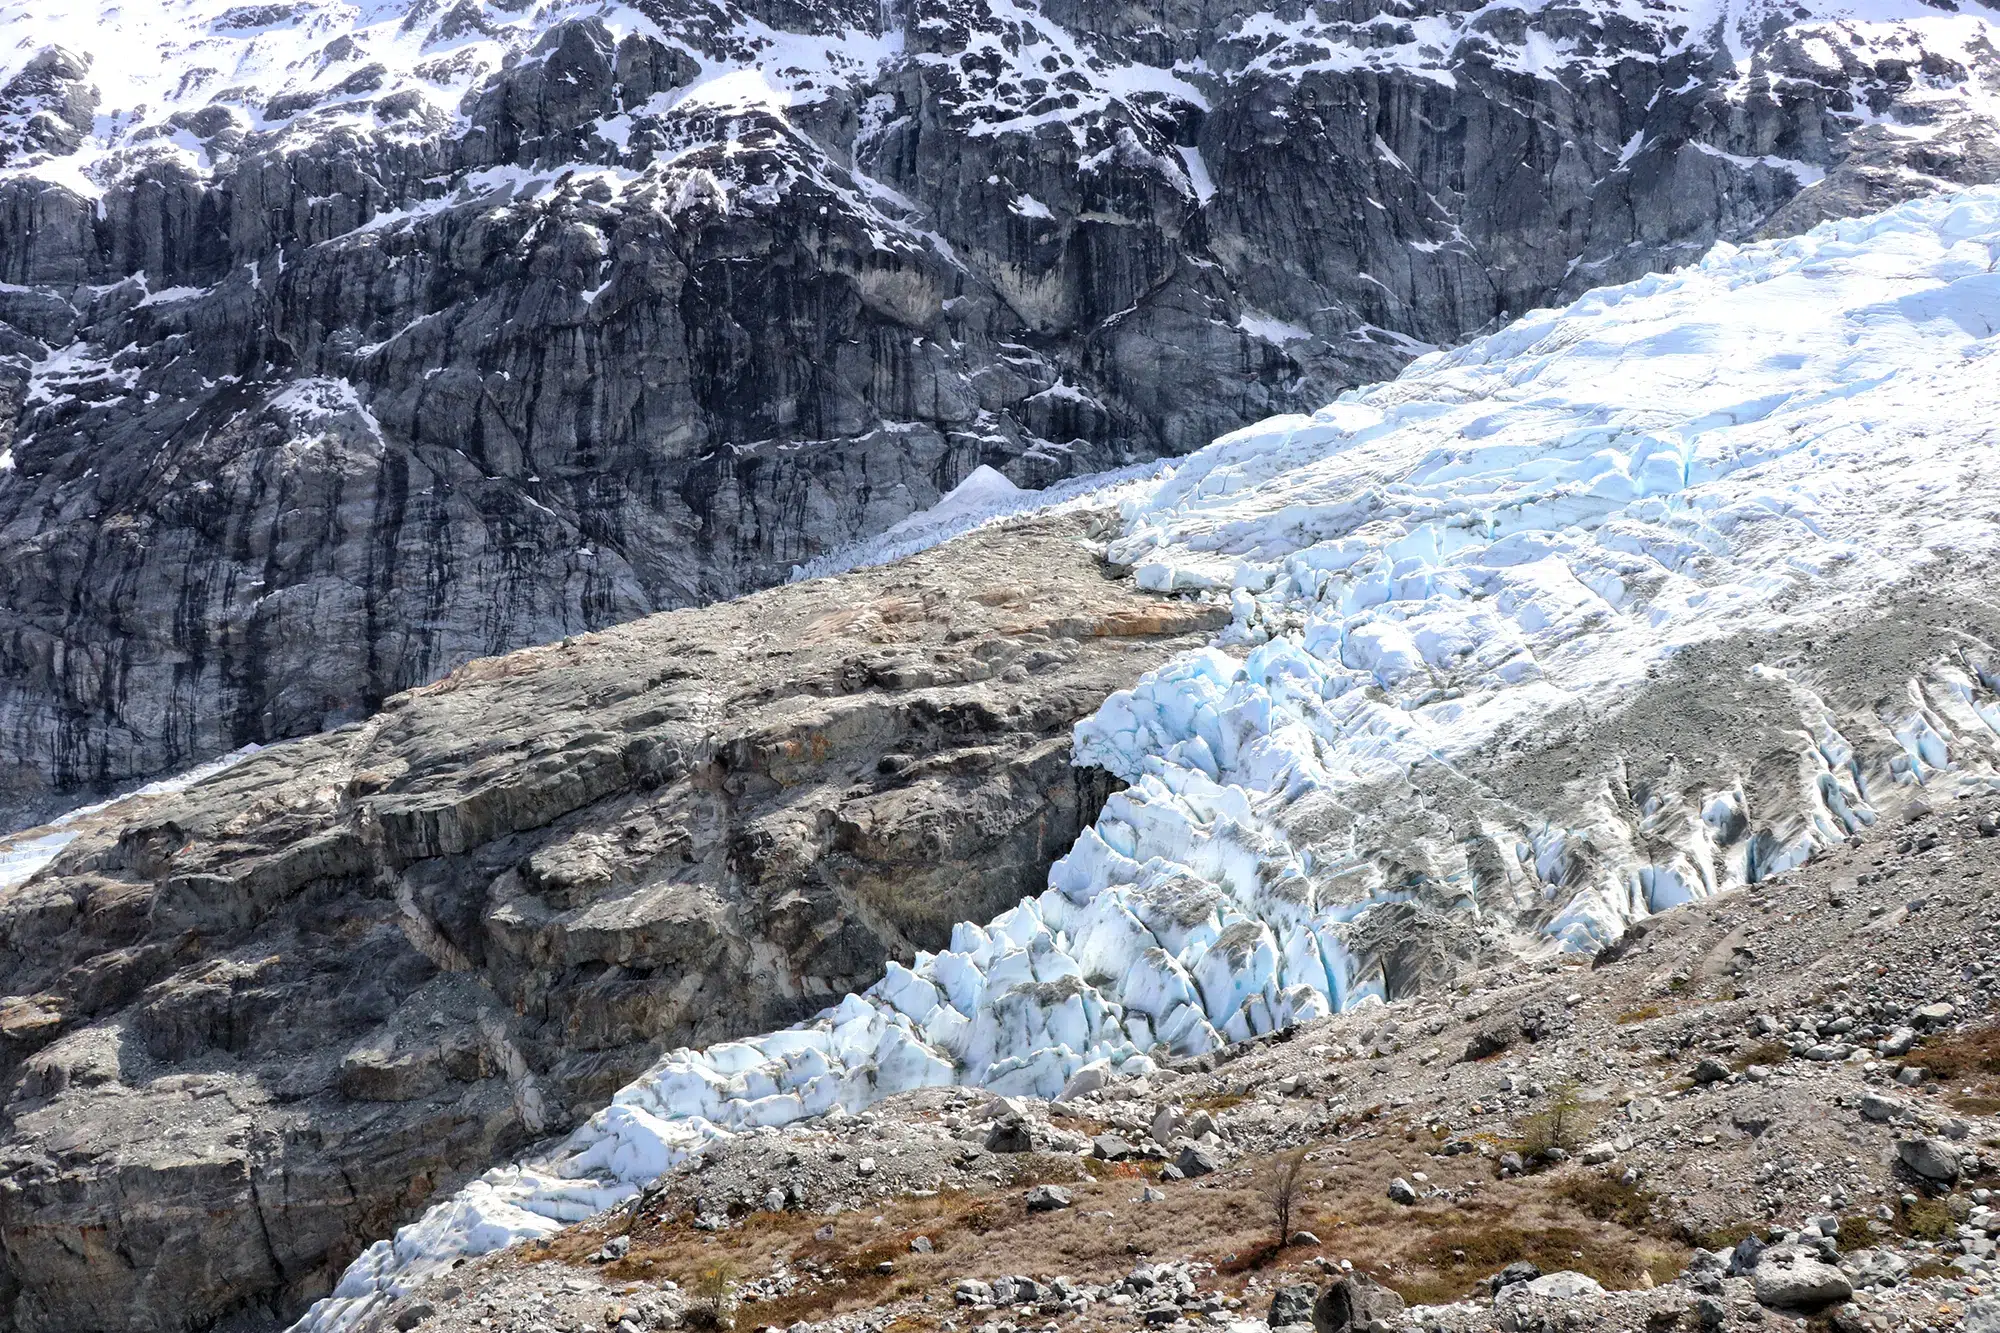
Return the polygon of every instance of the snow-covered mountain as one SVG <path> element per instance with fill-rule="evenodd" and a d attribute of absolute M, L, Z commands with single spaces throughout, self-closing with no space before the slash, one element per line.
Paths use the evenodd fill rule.
<path fill-rule="evenodd" d="M 1124 503 L 1124 530 L 1109 549 L 1144 585 L 1230 600 L 1235 618 L 1214 646 L 1184 655 L 1111 698 L 1076 730 L 1076 762 L 1104 765 L 1130 782 L 1050 873 L 1048 888 L 794 1029 L 668 1055 L 546 1159 L 494 1171 L 365 1254 L 300 1328 L 345 1328 L 436 1264 L 540 1234 L 622 1199 L 711 1140 L 941 1083 L 1053 1097 L 1103 1068 L 1130 1072 L 1448 978 L 1473 962 L 1605 944 L 1645 916 L 1780 872 L 1915 803 L 2000 787 L 2000 614 L 1989 575 L 2000 555 L 2000 189 L 1978 188 L 1741 249 L 1724 244 L 1693 268 L 1598 291 L 1412 365 L 1397 379 L 1221 438 Z"/>
<path fill-rule="evenodd" d="M 1273 411 L 1300 410 L 1531 307 L 1699 256 L 1712 242 L 1872 209 L 1947 182 L 1994 177 L 1992 29 L 1984 10 L 1892 0 L 1810 7 L 1662 3 L 1097 6 L 1072 0 L 911 0 L 902 4 L 360 0 L 4 0 L 0 12 L 0 554 L 0 811 L 10 820 L 245 744 L 335 724 L 470 657 L 748 588 L 924 508 L 982 464 L 1024 487 L 1191 448 Z"/>

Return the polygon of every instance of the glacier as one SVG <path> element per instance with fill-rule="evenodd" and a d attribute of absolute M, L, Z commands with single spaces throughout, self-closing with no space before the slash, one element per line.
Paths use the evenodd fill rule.
<path fill-rule="evenodd" d="M 623 1200 L 715 1139 L 857 1109 L 894 1092 L 954 1082 L 1039 1097 L 1412 990 L 1472 961 L 1597 947 L 1643 916 L 1790 868 L 1911 802 L 2000 786 L 2000 614 L 1990 595 L 2000 525 L 2000 189 L 1979 187 L 1747 248 L 1719 247 L 1695 267 L 1600 291 L 1413 364 L 1398 378 L 1227 436 L 1142 484 L 1117 479 L 1121 525 L 1106 553 L 1149 589 L 1229 601 L 1235 615 L 1216 642 L 1148 674 L 1075 728 L 1075 762 L 1105 766 L 1127 782 L 1032 897 L 793 1029 L 666 1055 L 549 1155 L 492 1171 L 365 1252 L 296 1329 L 344 1329 L 442 1264 L 550 1232 Z"/>

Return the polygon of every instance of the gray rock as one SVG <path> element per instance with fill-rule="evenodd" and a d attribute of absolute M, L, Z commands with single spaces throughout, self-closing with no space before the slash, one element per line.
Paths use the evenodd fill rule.
<path fill-rule="evenodd" d="M 1393 1202 L 1404 1205 L 1412 1205 L 1418 1202 L 1419 1196 L 1415 1188 L 1406 1180 L 1400 1176 L 1392 1179 L 1387 1189 L 1387 1197 Z"/>
<path fill-rule="evenodd" d="M 1302 53 L 1352 39 L 1354 19 L 1329 15 L 1250 73 L 1238 29 L 1253 7 L 1136 29 L 1080 7 L 1049 13 L 1060 68 L 990 69 L 1009 12 L 979 3 L 900 19 L 924 35 L 899 56 L 831 80 L 822 115 L 725 117 L 655 96 L 743 58 L 749 18 L 662 0 L 653 21 L 678 33 L 673 46 L 568 11 L 530 16 L 446 118 L 399 72 L 359 69 L 329 90 L 264 90 L 259 128 L 220 103 L 180 114 L 201 155 L 164 167 L 135 139 L 171 128 L 142 115 L 119 132 L 100 202 L 30 174 L 3 183 L 0 255 L 12 383 L 56 349 L 78 346 L 79 369 L 9 409 L 15 466 L 0 498 L 0 729 L 11 757 L 0 805 L 23 816 L 81 791 L 348 719 L 474 658 L 768 585 L 830 546 L 883 530 L 985 462 L 1026 484 L 1197 447 L 1224 430 L 1394 373 L 1417 341 L 1451 345 L 1499 318 L 1696 257 L 1716 242 L 1879 208 L 1924 182 L 1992 175 L 1985 123 L 1921 81 L 1890 85 L 1849 55 L 1805 78 L 1782 18 L 1721 62 L 1667 16 L 1528 11 L 1509 29 L 1449 6 L 1417 6 L 1397 23 L 1437 20 L 1447 35 L 1382 125 L 1333 112 L 1377 95 L 1377 71 L 1327 67 Z M 11 164 L 78 152 L 99 101 L 81 57 L 51 48 L 0 89 L 0 156 Z M 1117 83 L 1131 66 L 1203 68 L 1200 115 L 1138 111 Z M 884 27 L 882 10 L 844 2 L 761 13 L 799 42 Z M 1949 127 L 1917 148 L 1839 118 L 1860 85 L 1881 124 L 1919 115 Z M 1761 157 L 1797 123 L 1816 127 L 1796 148 L 1829 177 L 1801 196 L 1801 173 Z M 320 113 L 363 93 L 404 128 L 372 136 Z M 1520 118 L 1521 63 L 1535 46 L 1578 54 L 1526 79 L 1549 114 Z M 1787 104 L 1731 100 L 1738 67 L 1788 82 Z M 1613 81 L 1583 76 L 1614 51 L 1628 73 Z M 642 178 L 613 189 L 594 170 L 608 165 Z"/>
<path fill-rule="evenodd" d="M 1584 1165 L 1599 1165 L 1613 1161 L 1618 1156 L 1618 1151 L 1610 1141 L 1600 1141 L 1588 1145 L 1581 1149 L 1578 1160 Z"/>
<path fill-rule="evenodd" d="M 1924 1005 L 1914 1010 L 1911 1016 L 1913 1024 L 1919 1028 L 1942 1026 L 1949 1023 L 1956 1013 L 1956 1007 L 1950 1003 L 1941 1001 Z"/>
<path fill-rule="evenodd" d="M 111 1309 L 134 1331 L 201 1326 L 331 1270 L 420 1211 L 445 1182 L 471 1177 L 601 1106 L 662 1048 L 786 1026 L 802 1015 L 794 976 L 844 990 L 867 986 L 901 948 L 944 946 L 955 920 L 984 919 L 1045 885 L 1048 865 L 1094 817 L 1112 782 L 1069 763 L 1071 726 L 1135 671 L 1205 639 L 1227 611 L 1150 595 L 1102 575 L 1079 518 L 975 539 L 885 570 L 774 590 L 750 602 L 671 614 L 471 668 L 445 686 L 391 700 L 379 722 L 272 747 L 192 791 L 128 802 L 73 826 L 78 840 L 34 884 L 63 910 L 0 916 L 0 970 L 12 992 L 44 996 L 42 1020 L 0 1044 L 10 1188 L 0 1200 L 0 1286 L 43 1311 L 50 1328 L 89 1328 Z M 1027 635 L 1076 647 L 1018 683 L 987 676 Z M 83 1159 L 45 1147 L 50 1135 L 114 1125 L 121 1149 Z M 122 1029 L 131 1054 L 94 1065 L 92 1024 Z M 103 1238 L 103 1250 L 54 1241 L 77 1226 Z M 119 913 L 81 909 L 116 883 Z M 242 1171 L 244 1143 L 259 1144 L 260 1174 Z M 214 1092 L 198 1099 L 174 1089 L 190 1076 Z"/>
<path fill-rule="evenodd" d="M 1073 1196 L 1069 1190 L 1059 1185 L 1047 1184 L 1033 1187 L 1024 1195 L 1028 1212 L 1044 1212 L 1065 1209 L 1073 1204 Z"/>
<path fill-rule="evenodd" d="M 1733 1072 L 1727 1064 L 1713 1057 L 1706 1057 L 1697 1063 L 1692 1072 L 1693 1080 L 1699 1084 L 1711 1084 L 1729 1079 Z"/>
<path fill-rule="evenodd" d="M 1029 1125 L 1025 1120 L 1009 1119 L 995 1122 L 990 1128 L 984 1140 L 985 1150 L 997 1153 L 1014 1154 L 1032 1152 L 1034 1147 Z"/>
<path fill-rule="evenodd" d="M 1914 1173 L 1930 1181 L 1948 1184 L 1958 1181 L 1961 1169 L 1958 1151 L 1944 1141 L 1933 1138 L 1920 1138 L 1898 1141 L 1895 1147 L 1899 1160 Z"/>
<path fill-rule="evenodd" d="M 1501 1295 L 1513 1297 L 1527 1296 L 1566 1302 L 1589 1296 L 1604 1296 L 1604 1288 L 1591 1277 L 1572 1271 L 1559 1271 L 1503 1288 Z"/>
<path fill-rule="evenodd" d="M 1909 1262 L 1892 1249 L 1868 1249 L 1853 1252 L 1846 1256 L 1841 1265 L 1856 1287 L 1892 1286 L 1902 1281 L 1909 1271 Z"/>
<path fill-rule="evenodd" d="M 1814 1252 L 1798 1246 L 1775 1246 L 1762 1253 L 1750 1274 L 1753 1291 L 1760 1304 L 1784 1309 L 1816 1310 L 1850 1299 L 1853 1285 L 1840 1269 L 1824 1261 Z"/>
<path fill-rule="evenodd" d="M 1267 1324 L 1273 1329 L 1284 1326 L 1310 1323 L 1317 1292 L 1315 1288 L 1309 1285 L 1290 1284 L 1280 1286 L 1274 1291 L 1267 1315 Z"/>
<path fill-rule="evenodd" d="M 1903 1056 L 1915 1047 L 1919 1039 L 1918 1035 L 1914 1028 L 1904 1026 L 1893 1029 L 1888 1036 L 1879 1043 L 1877 1049 L 1880 1055 L 1891 1058 Z"/>
<path fill-rule="evenodd" d="M 1489 1290 L 1496 1295 L 1504 1288 L 1515 1284 L 1529 1282 L 1542 1276 L 1541 1269 L 1531 1262 L 1523 1260 L 1509 1264 L 1489 1280 Z"/>
<path fill-rule="evenodd" d="M 1174 1164 L 1184 1178 L 1192 1179 L 1212 1173 L 1220 1167 L 1220 1160 L 1207 1149 L 1198 1145 L 1190 1144 L 1183 1147 L 1175 1159 Z"/>
<path fill-rule="evenodd" d="M 2000 1333 L 2000 1296 L 1989 1295 L 1980 1297 L 1968 1303 L 1962 1314 L 1962 1333 Z"/>
<path fill-rule="evenodd" d="M 1102 1064 L 1094 1063 L 1079 1070 L 1065 1083 L 1055 1100 L 1067 1101 L 1093 1094 L 1102 1090 L 1110 1081 L 1109 1070 Z"/>
<path fill-rule="evenodd" d="M 436 1314 L 436 1308 L 428 1302 L 414 1301 L 396 1313 L 393 1326 L 401 1333 L 410 1333 Z"/>
<path fill-rule="evenodd" d="M 1329 1285 L 1317 1297 L 1312 1310 L 1312 1323 L 1316 1333 L 1389 1333 L 1403 1322 L 1404 1301 L 1395 1292 L 1360 1274 L 1341 1277 Z"/>
<path fill-rule="evenodd" d="M 1880 1123 L 1886 1123 L 1896 1118 L 1901 1112 L 1901 1105 L 1894 1100 L 1872 1092 L 1862 1094 L 1859 1105 L 1860 1114 L 1865 1119 Z"/>
<path fill-rule="evenodd" d="M 1113 1133 L 1096 1135 L 1092 1140 L 1092 1153 L 1098 1158 L 1110 1161 L 1121 1161 L 1136 1155 L 1133 1145 L 1121 1136 Z"/>
<path fill-rule="evenodd" d="M 1765 1242 L 1754 1234 L 1741 1239 L 1731 1253 L 1727 1265 L 1727 1272 L 1733 1276 L 1748 1274 L 1753 1271 L 1767 1247 Z"/>

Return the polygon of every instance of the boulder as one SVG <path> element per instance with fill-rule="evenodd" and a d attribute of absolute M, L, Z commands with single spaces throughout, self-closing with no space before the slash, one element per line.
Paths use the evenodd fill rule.
<path fill-rule="evenodd" d="M 1896 1118 L 1901 1113 L 1901 1105 L 1894 1100 L 1873 1092 L 1867 1092 L 1862 1095 L 1859 1105 L 1860 1114 L 1864 1119 L 1880 1123 L 1886 1123 Z"/>
<path fill-rule="evenodd" d="M 1849 1299 L 1853 1292 L 1852 1282 L 1838 1267 L 1824 1261 L 1817 1252 L 1801 1246 L 1785 1245 L 1769 1248 L 1761 1254 L 1750 1274 L 1754 1294 L 1761 1304 L 1787 1310 L 1816 1311 Z"/>
<path fill-rule="evenodd" d="M 984 1140 L 984 1146 L 989 1152 L 1009 1154 L 1026 1153 L 1034 1150 L 1029 1124 L 1023 1119 L 1009 1119 L 996 1122 L 990 1128 Z"/>
<path fill-rule="evenodd" d="M 1959 1179 L 1961 1168 L 1958 1150 L 1936 1137 L 1901 1140 L 1896 1145 L 1897 1156 L 1904 1166 L 1927 1181 L 1950 1185 Z"/>
<path fill-rule="evenodd" d="M 1174 1164 L 1184 1178 L 1191 1179 L 1209 1174 L 1220 1168 L 1220 1161 L 1212 1152 L 1198 1145 L 1190 1144 L 1183 1147 L 1175 1159 Z"/>
<path fill-rule="evenodd" d="M 1273 1330 L 1288 1325 L 1310 1324 L 1317 1294 L 1315 1288 L 1309 1285 L 1291 1284 L 1278 1287 L 1273 1294 L 1267 1317 L 1267 1323 Z"/>
<path fill-rule="evenodd" d="M 1405 1303 L 1397 1293 L 1361 1274 L 1352 1274 L 1333 1282 L 1320 1293 L 1312 1308 L 1311 1321 L 1316 1333 L 1392 1333 L 1402 1325 Z"/>
<path fill-rule="evenodd" d="M 1584 1274 L 1567 1270 L 1563 1270 L 1538 1277 L 1519 1284 L 1503 1288 L 1502 1295 L 1509 1297 L 1530 1297 L 1562 1301 L 1568 1301 L 1588 1296 L 1601 1296 L 1605 1294 L 1604 1289 L 1597 1281 Z"/>

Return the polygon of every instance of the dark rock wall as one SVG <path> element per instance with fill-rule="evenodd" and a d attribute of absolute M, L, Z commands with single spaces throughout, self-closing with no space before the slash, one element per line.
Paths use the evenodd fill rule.
<path fill-rule="evenodd" d="M 732 9 L 652 1 L 632 10 L 410 9 L 431 61 L 395 71 L 337 34 L 278 89 L 219 88 L 108 144 L 89 137 L 94 107 L 122 103 L 77 54 L 49 48 L 0 88 L 8 118 L 0 192 L 0 699 L 0 822 L 231 748 L 349 719 L 471 657 L 771 584 L 810 556 L 887 527 L 986 462 L 1026 485 L 1192 448 L 1248 420 L 1304 408 L 1522 310 L 1695 257 L 1715 241 L 1877 206 L 1940 180 L 1994 175 L 1993 130 L 1961 105 L 1993 69 L 1881 37 L 1805 42 L 1820 26 L 1782 14 L 1749 34 L 1690 34 L 1683 14 L 1329 4 L 1258 11 L 1226 3 L 989 5 L 976 0 Z M 808 78 L 770 53 L 763 26 L 869 54 Z M 791 97 L 716 97 L 713 75 L 759 67 Z M 495 57 L 453 109 L 438 94 L 480 50 Z M 216 21 L 220 32 L 317 10 L 303 2 Z"/>

